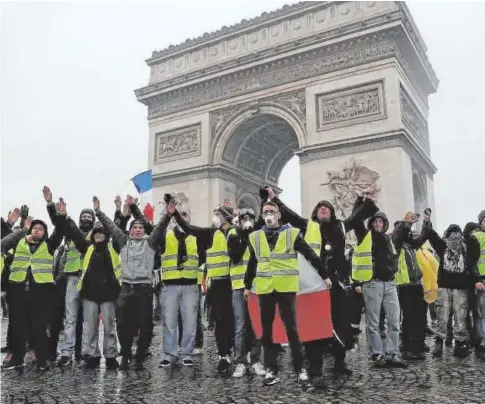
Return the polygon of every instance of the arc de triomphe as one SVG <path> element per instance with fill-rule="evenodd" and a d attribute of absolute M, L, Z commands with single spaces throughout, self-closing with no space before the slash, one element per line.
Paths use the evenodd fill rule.
<path fill-rule="evenodd" d="M 302 212 L 307 217 L 317 201 L 324 198 L 335 201 L 340 216 L 349 212 L 357 190 L 370 184 L 378 187 L 378 205 L 389 214 L 391 223 L 409 210 L 421 210 L 426 206 L 434 207 L 433 176 L 436 170 L 431 160 L 427 121 L 429 94 L 437 92 L 438 80 L 426 56 L 427 49 L 404 2 L 330 2 L 298 3 L 184 42 L 153 53 L 147 63 L 152 68 L 148 86 L 136 90 L 137 99 L 148 107 L 149 135 L 149 164 L 153 174 L 155 201 L 161 201 L 164 192 L 176 192 L 190 208 L 194 223 L 208 225 L 214 207 L 226 197 L 259 210 L 258 189 L 265 182 L 276 188 L 283 167 L 294 154 L 300 157 Z"/>

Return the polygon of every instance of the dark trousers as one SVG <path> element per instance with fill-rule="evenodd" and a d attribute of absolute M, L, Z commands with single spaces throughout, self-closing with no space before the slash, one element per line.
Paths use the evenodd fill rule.
<path fill-rule="evenodd" d="M 215 325 L 215 337 L 218 350 L 220 356 L 230 355 L 233 342 L 234 324 L 232 308 L 232 289 L 230 279 L 213 280 L 209 291 L 211 304 L 213 312 Z"/>
<path fill-rule="evenodd" d="M 59 288 L 57 284 L 53 296 L 52 309 L 50 327 L 49 350 L 49 359 L 55 360 L 57 356 L 57 351 L 60 333 L 62 329 L 65 309 L 65 296 Z M 76 328 L 76 346 L 78 341 L 83 337 L 78 337 Z M 77 350 L 75 351 L 77 356 Z"/>
<path fill-rule="evenodd" d="M 259 300 L 263 333 L 262 338 L 262 343 L 264 351 L 264 366 L 276 372 L 278 371 L 277 360 L 277 345 L 273 344 L 273 324 L 275 316 L 276 305 L 278 305 L 279 314 L 284 325 L 288 339 L 292 356 L 294 369 L 298 374 L 301 370 L 303 365 L 303 359 L 302 348 L 297 330 L 296 317 L 296 293 L 280 293 L 275 291 L 270 294 L 259 295 Z"/>
<path fill-rule="evenodd" d="M 1 300 L 2 316 L 4 317 L 8 317 L 8 307 L 6 299 L 3 297 L 2 296 Z"/>
<path fill-rule="evenodd" d="M 349 313 L 352 330 L 354 336 L 360 334 L 360 327 L 363 309 L 364 309 L 365 305 L 364 299 L 362 293 L 358 293 L 353 290 L 350 294 L 350 313 Z"/>
<path fill-rule="evenodd" d="M 197 315 L 197 324 L 194 348 L 203 348 L 203 339 L 202 316 L 202 312 L 200 304 L 201 296 L 201 289 L 199 285 L 199 301 Z M 183 334 L 183 330 L 181 313 L 179 311 L 179 314 L 178 325 L 179 323 L 178 338 L 179 345 L 180 347 Z"/>
<path fill-rule="evenodd" d="M 130 358 L 132 354 L 132 346 L 134 337 L 138 335 L 137 349 L 135 357 L 135 361 L 143 361 L 150 343 L 152 330 L 152 318 L 153 312 L 151 284 L 131 284 L 123 283 L 117 302 L 117 322 L 118 336 L 121 347 L 121 356 Z"/>
<path fill-rule="evenodd" d="M 399 301 L 402 313 L 402 336 L 403 350 L 418 353 L 423 352 L 426 333 L 426 318 L 427 314 L 426 310 L 427 306 L 424 297 L 423 287 L 420 285 L 410 285 L 406 286 L 402 286 L 398 288 Z"/>
<path fill-rule="evenodd" d="M 51 300 L 54 284 L 31 285 L 31 289 L 25 292 L 23 283 L 18 285 L 11 285 L 9 292 L 10 321 L 12 324 L 10 345 L 14 360 L 23 361 L 25 354 L 28 337 L 30 328 L 31 336 L 31 343 L 39 364 L 45 364 L 49 356 L 49 342 L 47 334 L 47 328 L 50 322 L 51 308 Z"/>

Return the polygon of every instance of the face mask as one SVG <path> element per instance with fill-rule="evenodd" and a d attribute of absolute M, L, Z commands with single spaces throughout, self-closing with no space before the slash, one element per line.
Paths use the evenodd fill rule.
<path fill-rule="evenodd" d="M 245 230 L 253 228 L 254 224 L 251 220 L 246 220 L 248 221 L 245 221 L 243 225 L 243 229 L 245 229 Z"/>
<path fill-rule="evenodd" d="M 214 215 L 212 219 L 212 226 L 216 228 L 220 228 L 221 226 L 221 221 L 219 217 L 215 215 Z"/>
<path fill-rule="evenodd" d="M 275 216 L 271 214 L 268 214 L 265 218 L 265 222 L 267 226 L 274 226 L 277 222 Z"/>
<path fill-rule="evenodd" d="M 92 229 L 93 225 L 93 221 L 84 219 L 82 220 L 80 220 L 80 229 L 84 231 L 88 231 Z"/>

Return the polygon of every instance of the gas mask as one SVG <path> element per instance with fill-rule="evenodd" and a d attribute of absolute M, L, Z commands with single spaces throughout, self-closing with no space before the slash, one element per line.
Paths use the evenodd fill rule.
<path fill-rule="evenodd" d="M 242 227 L 244 230 L 248 230 L 253 228 L 254 226 L 254 221 L 250 219 L 243 221 Z"/>
<path fill-rule="evenodd" d="M 221 220 L 218 215 L 214 215 L 212 219 L 212 226 L 217 229 L 221 227 Z"/>
<path fill-rule="evenodd" d="M 267 226 L 270 227 L 274 227 L 277 223 L 277 219 L 275 215 L 271 214 L 267 214 L 264 219 Z"/>

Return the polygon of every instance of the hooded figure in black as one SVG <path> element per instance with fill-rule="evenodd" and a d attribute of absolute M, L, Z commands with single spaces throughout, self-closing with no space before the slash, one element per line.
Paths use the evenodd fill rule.
<path fill-rule="evenodd" d="M 12 324 L 12 336 L 11 343 L 12 359 L 1 366 L 5 369 L 21 368 L 23 364 L 29 327 L 32 331 L 32 339 L 39 369 L 44 370 L 47 366 L 47 360 L 49 355 L 47 329 L 50 320 L 51 304 L 51 298 L 54 286 L 54 281 L 52 273 L 53 257 L 48 265 L 46 256 L 53 256 L 61 241 L 62 237 L 57 226 L 50 238 L 47 232 L 47 226 L 42 220 L 35 220 L 31 222 L 27 219 L 24 224 L 29 228 L 15 232 L 2 239 L 1 248 L 2 253 L 14 248 L 9 285 L 8 301 L 10 309 L 10 320 Z M 22 264 L 29 253 L 31 257 L 31 263 L 26 269 Z M 39 256 L 35 253 L 43 254 Z M 35 263 L 36 267 L 32 268 Z"/>
<path fill-rule="evenodd" d="M 271 188 L 267 187 L 268 195 L 280 208 L 283 222 L 287 222 L 294 227 L 299 228 L 306 241 L 312 244 L 309 240 L 309 222 L 317 223 L 320 234 L 320 258 L 326 263 L 333 286 L 331 292 L 332 321 L 334 328 L 334 337 L 331 342 L 332 352 L 335 358 L 334 370 L 336 373 L 351 374 L 352 372 L 345 362 L 345 352 L 353 347 L 353 336 L 350 318 L 350 303 L 349 295 L 350 267 L 345 255 L 346 234 L 354 229 L 355 225 L 361 223 L 379 210 L 370 198 L 358 197 L 355 202 L 352 213 L 348 218 L 341 220 L 336 218 L 334 206 L 329 201 L 323 200 L 317 203 L 312 212 L 310 219 L 305 219 L 287 207 L 280 199 L 275 196 Z M 321 376 L 323 363 L 323 340 L 309 342 L 305 344 L 306 351 L 309 362 L 309 375 L 317 378 Z"/>

